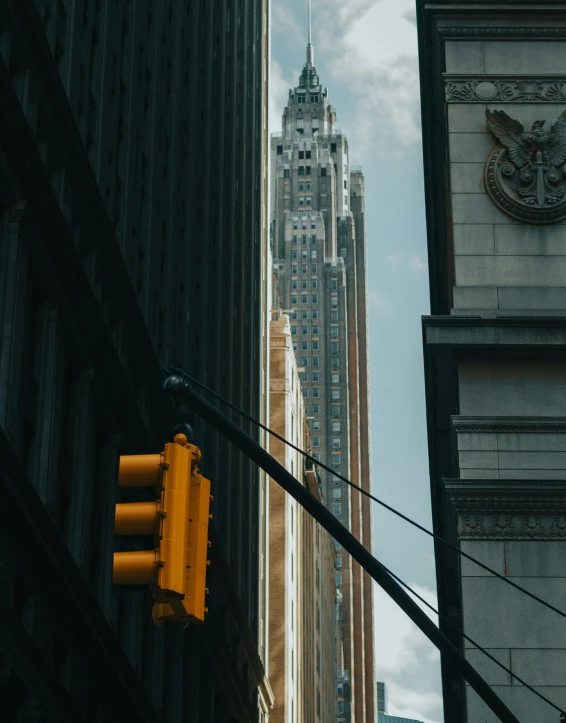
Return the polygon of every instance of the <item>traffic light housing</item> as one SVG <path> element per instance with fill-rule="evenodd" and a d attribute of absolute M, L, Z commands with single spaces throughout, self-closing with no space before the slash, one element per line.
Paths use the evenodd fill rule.
<path fill-rule="evenodd" d="M 118 483 L 121 488 L 152 488 L 155 492 L 156 500 L 120 503 L 116 505 L 115 535 L 153 535 L 153 549 L 114 553 L 113 582 L 119 585 L 149 585 L 154 597 L 153 618 L 157 625 L 162 625 L 164 621 L 203 622 L 205 613 L 206 576 L 210 495 L 210 482 L 199 474 L 198 463 L 201 457 L 200 449 L 188 442 L 185 435 L 177 434 L 173 443 L 168 443 L 160 454 L 128 456 L 121 456 Z"/>

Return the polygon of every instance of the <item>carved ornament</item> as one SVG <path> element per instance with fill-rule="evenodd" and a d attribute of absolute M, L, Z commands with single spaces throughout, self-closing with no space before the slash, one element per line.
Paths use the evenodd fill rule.
<path fill-rule="evenodd" d="M 513 77 L 505 78 L 493 78 L 481 75 L 476 78 L 464 77 L 445 77 L 444 83 L 445 93 L 446 103 L 566 103 L 566 77 L 539 80 Z"/>
<path fill-rule="evenodd" d="M 525 133 L 521 121 L 511 117 L 501 110 L 492 111 L 488 109 L 486 113 L 488 127 L 499 143 L 486 160 L 485 181 L 488 193 L 495 204 L 510 216 L 530 223 L 543 224 L 555 222 L 566 217 L 566 110 L 552 123 L 549 131 L 545 128 L 546 120 L 538 120 L 533 123 L 530 133 Z"/>
<path fill-rule="evenodd" d="M 523 515 L 497 514 L 470 514 L 459 516 L 458 525 L 458 535 L 460 539 L 481 539 L 542 540 L 566 541 L 566 515 L 535 515 L 531 514 Z"/>

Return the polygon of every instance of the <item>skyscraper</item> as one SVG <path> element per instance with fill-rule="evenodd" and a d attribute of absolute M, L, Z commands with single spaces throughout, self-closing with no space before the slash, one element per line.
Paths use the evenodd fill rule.
<path fill-rule="evenodd" d="M 314 65 L 309 2 L 309 32 L 306 60 L 297 86 L 292 89 L 283 115 L 282 132 L 271 137 L 271 233 L 272 253 L 283 307 L 290 310 L 292 339 L 300 372 L 307 417 L 311 426 L 313 453 L 339 473 L 369 491 L 370 481 L 365 238 L 365 201 L 364 178 L 360 169 L 350 167 L 348 137 L 336 127 L 336 114 Z M 343 721 L 375 721 L 375 684 L 373 672 L 373 637 L 371 580 L 338 548 L 336 578 L 342 600 L 339 611 L 344 650 L 344 678 L 350 681 L 351 705 L 341 705 Z M 321 471 L 324 495 L 332 511 L 367 547 L 371 548 L 370 508 L 336 476 Z"/>

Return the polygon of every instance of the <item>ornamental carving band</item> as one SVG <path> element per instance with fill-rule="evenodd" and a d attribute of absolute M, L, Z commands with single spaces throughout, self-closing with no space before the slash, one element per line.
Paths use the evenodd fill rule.
<path fill-rule="evenodd" d="M 495 204 L 510 216 L 530 223 L 543 224 L 555 222 L 566 217 L 566 110 L 551 125 L 550 133 L 545 130 L 546 120 L 538 120 L 533 123 L 530 133 L 525 135 L 523 123 L 500 110 L 491 111 L 487 109 L 486 114 L 488 128 L 500 143 L 491 153 L 486 161 L 485 178 L 487 191 Z"/>
<path fill-rule="evenodd" d="M 511 515 L 503 514 L 485 515 L 474 514 L 460 516 L 459 520 L 458 533 L 460 539 L 497 539 L 520 540 L 551 540 L 562 541 L 566 540 L 566 517 L 562 515 L 549 516 L 537 515 Z"/>
<path fill-rule="evenodd" d="M 548 103 L 566 103 L 566 78 L 549 80 L 511 79 L 504 80 L 488 79 L 451 78 L 444 81 L 446 103 L 458 103 L 467 102 L 476 103 L 497 102 L 514 103 L 512 102 L 531 103 L 541 102 Z"/>

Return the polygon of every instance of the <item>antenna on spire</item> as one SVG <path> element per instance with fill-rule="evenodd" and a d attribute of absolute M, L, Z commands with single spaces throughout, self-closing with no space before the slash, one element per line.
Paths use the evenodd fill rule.
<path fill-rule="evenodd" d="M 314 54 L 312 45 L 311 41 L 312 37 L 311 20 L 311 0 L 308 0 L 308 34 L 307 57 L 307 65 L 313 65 L 314 59 Z"/>

